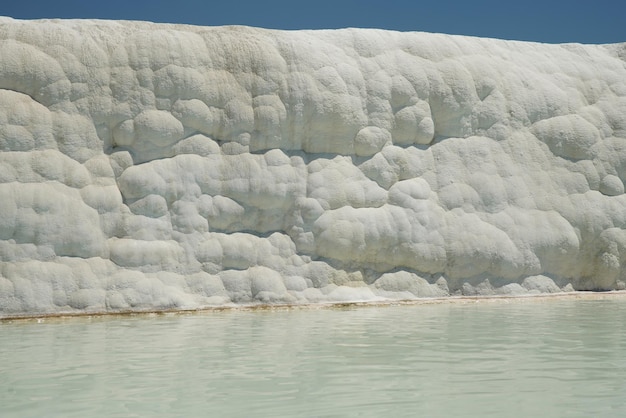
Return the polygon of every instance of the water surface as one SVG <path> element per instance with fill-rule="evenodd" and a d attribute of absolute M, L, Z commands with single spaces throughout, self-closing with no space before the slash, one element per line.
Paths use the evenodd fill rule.
<path fill-rule="evenodd" d="M 254 417 L 412 417 L 491 416 L 626 417 L 626 300 L 567 300 L 373 307 L 343 309 L 211 312 L 204 314 L 101 317 L 0 322 L 0 417 L 170 417 L 175 416 Z"/>

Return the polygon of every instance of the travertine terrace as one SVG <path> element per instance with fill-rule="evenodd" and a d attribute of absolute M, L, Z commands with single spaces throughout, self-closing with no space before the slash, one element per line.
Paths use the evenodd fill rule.
<path fill-rule="evenodd" d="M 432 34 L 353 29 L 321 31 L 275 31 L 244 27 L 200 27 L 112 21 L 21 21 L 0 17 L 0 316 L 39 314 L 199 308 L 232 304 L 324 302 L 399 299 L 456 295 L 525 294 L 566 291 L 623 289 L 626 281 L 626 45 L 552 45 Z"/>

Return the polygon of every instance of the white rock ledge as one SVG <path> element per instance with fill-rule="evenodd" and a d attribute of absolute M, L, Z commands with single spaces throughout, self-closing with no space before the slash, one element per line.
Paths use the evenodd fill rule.
<path fill-rule="evenodd" d="M 62 20 L 22 21 L 0 17 L 0 317 L 90 312 L 154 311 L 255 304 L 299 304 L 491 295 L 526 295 L 585 290 L 618 290 L 626 288 L 626 45 L 551 45 L 443 35 L 354 29 L 323 31 L 276 31 L 242 27 L 200 27 L 133 22 Z"/>

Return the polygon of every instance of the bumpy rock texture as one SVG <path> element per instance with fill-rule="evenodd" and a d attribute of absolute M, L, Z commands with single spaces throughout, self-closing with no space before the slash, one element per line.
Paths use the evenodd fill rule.
<path fill-rule="evenodd" d="M 0 17 L 0 316 L 62 312 L 192 308 L 233 303 L 292 303 L 483 294 L 515 294 L 624 288 L 626 275 L 626 44 L 592 46 L 539 44 L 430 34 L 358 29 L 284 32 L 241 27 L 210 28 L 131 22 L 77 21 L 20 21 Z"/>

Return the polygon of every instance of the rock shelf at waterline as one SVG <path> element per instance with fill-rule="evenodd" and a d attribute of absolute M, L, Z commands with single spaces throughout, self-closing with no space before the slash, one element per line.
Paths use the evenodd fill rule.
<path fill-rule="evenodd" d="M 289 304 L 399 300 L 453 296 L 523 295 L 582 290 L 618 290 L 626 288 L 626 45 L 541 44 L 413 32 L 407 33 L 368 29 L 280 31 L 243 27 L 202 27 L 118 21 L 72 20 L 23 21 L 0 17 L 0 317 L 62 313 L 182 310 L 237 304 Z"/>

